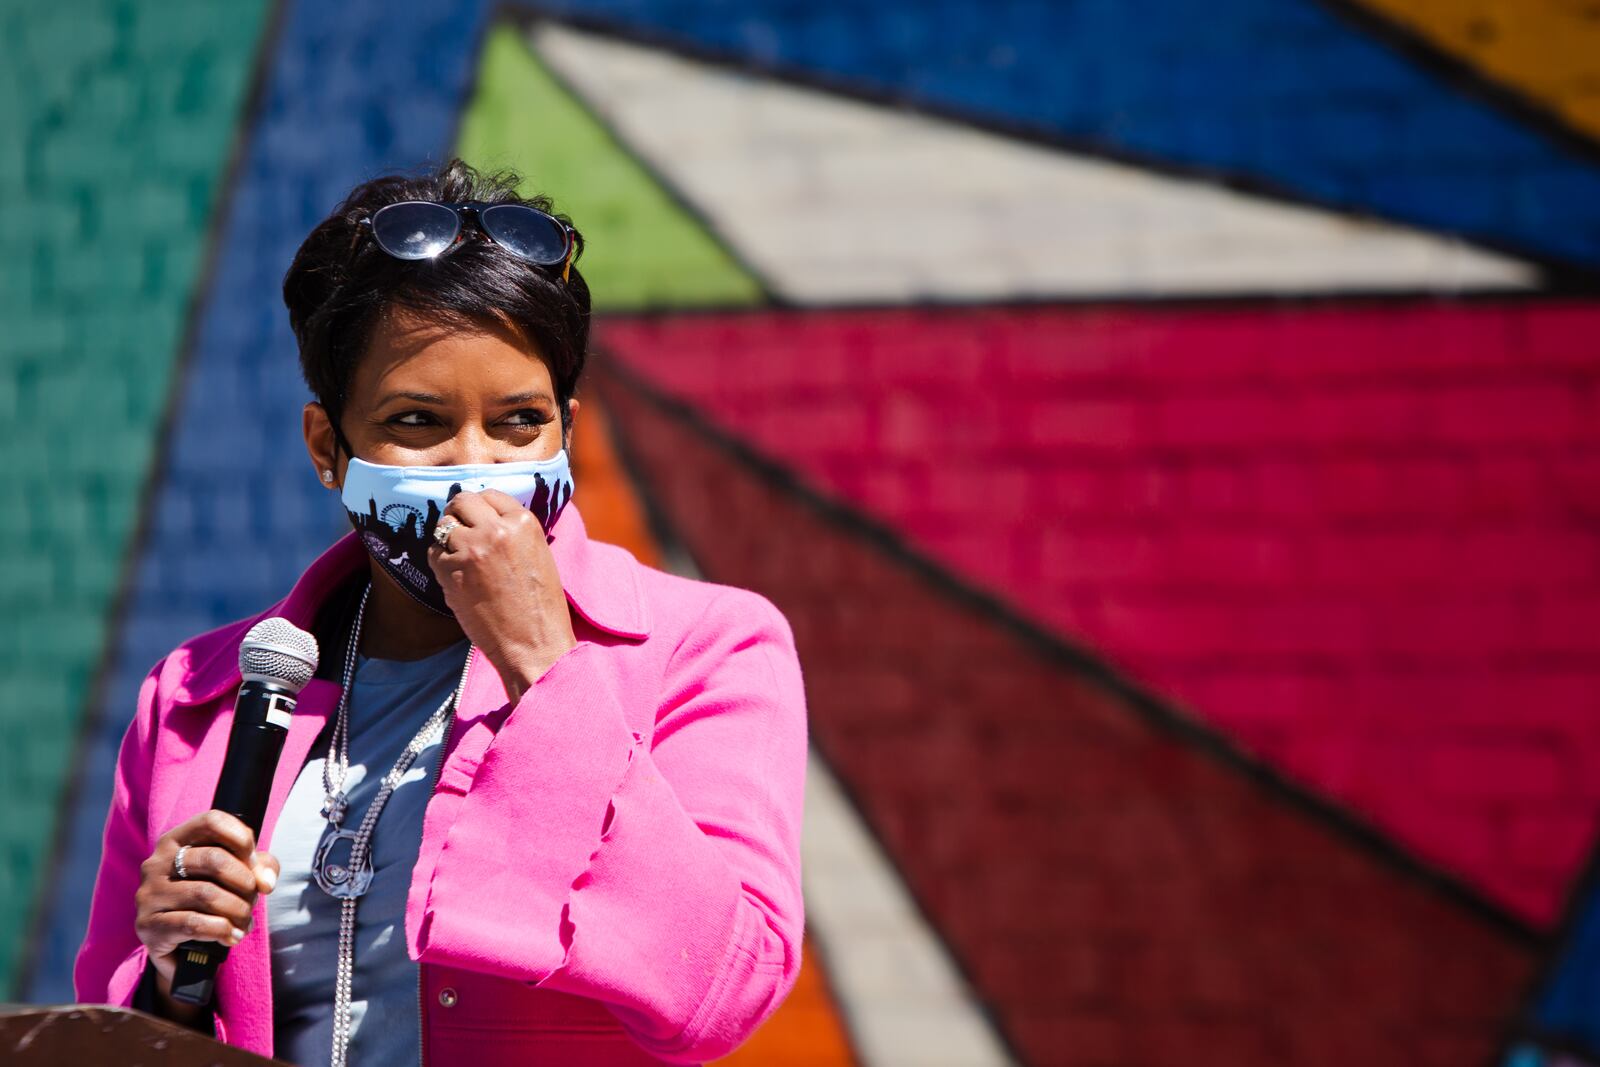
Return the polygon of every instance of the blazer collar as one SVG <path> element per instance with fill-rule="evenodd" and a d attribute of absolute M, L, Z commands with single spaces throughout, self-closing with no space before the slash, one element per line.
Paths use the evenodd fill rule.
<path fill-rule="evenodd" d="M 600 630 L 619 637 L 641 640 L 650 634 L 651 621 L 637 573 L 639 565 L 631 553 L 615 545 L 590 540 L 575 502 L 568 503 L 551 529 L 550 544 L 569 604 L 587 621 Z M 202 647 L 179 650 L 192 658 L 185 679 L 173 694 L 179 704 L 199 704 L 211 701 L 239 683 L 238 648 L 249 628 L 262 619 L 277 615 L 309 630 L 326 596 L 367 566 L 368 555 L 353 530 L 323 552 L 302 574 L 286 598 L 256 616 L 235 622 L 208 636 Z"/>

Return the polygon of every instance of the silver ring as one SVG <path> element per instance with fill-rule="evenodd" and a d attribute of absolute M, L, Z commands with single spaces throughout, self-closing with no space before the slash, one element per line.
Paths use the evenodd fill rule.
<path fill-rule="evenodd" d="M 452 518 L 447 518 L 437 524 L 432 537 L 442 549 L 448 550 L 448 539 L 453 532 L 461 524 Z"/>
<path fill-rule="evenodd" d="M 184 856 L 190 845 L 181 845 L 175 854 L 173 863 L 174 875 L 178 880 L 187 880 L 189 877 L 184 862 Z"/>

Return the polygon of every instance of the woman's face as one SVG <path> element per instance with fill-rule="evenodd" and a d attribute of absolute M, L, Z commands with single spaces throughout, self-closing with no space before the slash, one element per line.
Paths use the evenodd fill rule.
<path fill-rule="evenodd" d="M 547 459 L 564 446 L 550 367 L 509 329 L 466 332 L 430 323 L 407 311 L 397 309 L 382 318 L 351 380 L 341 426 L 358 459 L 389 465 L 453 465 Z M 320 481 L 331 487 L 342 486 L 347 458 L 340 449 L 335 462 L 334 435 L 326 411 L 314 401 L 306 406 L 303 423 L 306 441 Z M 320 476 L 329 468 L 335 473 L 331 484 Z M 579 402 L 571 400 L 571 412 L 575 418 Z"/>

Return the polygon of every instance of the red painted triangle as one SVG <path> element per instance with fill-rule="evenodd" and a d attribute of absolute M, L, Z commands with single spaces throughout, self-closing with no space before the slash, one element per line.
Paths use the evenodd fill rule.
<path fill-rule="evenodd" d="M 1252 777 L 1130 710 L 1112 690 L 1064 665 L 773 481 L 615 379 L 602 374 L 598 383 L 639 477 L 709 579 L 762 590 L 792 623 L 805 673 L 811 734 L 1024 1062 L 1061 1064 L 1214 1062 L 1241 1065 L 1407 1063 L 1450 1065 L 1488 1061 L 1533 969 L 1532 944 Z"/>
<path fill-rule="evenodd" d="M 884 522 L 916 548 L 1219 727 L 1246 747 L 1537 922 L 1552 921 L 1594 830 L 1600 779 L 1587 771 L 1600 759 L 1600 524 L 1600 367 L 1591 356 L 1600 304 L 1486 303 L 1341 306 L 953 308 L 703 314 L 605 320 L 598 337 L 614 358 L 832 496 Z"/>

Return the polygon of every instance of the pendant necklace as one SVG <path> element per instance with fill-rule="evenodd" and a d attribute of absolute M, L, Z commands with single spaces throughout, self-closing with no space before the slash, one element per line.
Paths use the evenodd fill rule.
<path fill-rule="evenodd" d="M 323 773 L 325 800 L 321 815 L 329 822 L 312 861 L 312 877 L 320 889 L 341 902 L 333 1029 L 331 1067 L 345 1067 L 351 1024 L 351 1002 L 356 911 L 360 898 L 369 890 L 373 875 L 370 839 L 387 799 L 422 751 L 439 738 L 458 704 L 465 687 L 473 649 L 469 647 L 457 687 L 421 726 L 384 777 L 357 830 L 341 828 L 349 807 L 345 787 L 349 772 L 349 703 L 362 624 L 371 588 L 370 581 L 363 592 L 351 632 L 344 664 L 341 694 Z M 348 860 L 338 863 L 332 853 L 343 844 L 349 844 Z"/>

